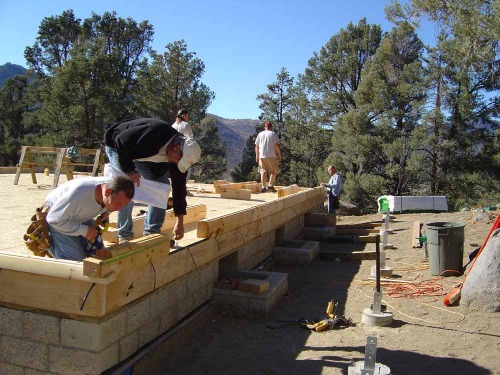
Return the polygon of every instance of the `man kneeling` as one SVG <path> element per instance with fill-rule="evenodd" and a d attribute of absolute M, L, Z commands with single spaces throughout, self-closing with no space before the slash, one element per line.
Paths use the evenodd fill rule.
<path fill-rule="evenodd" d="M 53 245 L 47 250 L 56 258 L 80 261 L 89 255 L 87 250 L 98 235 L 98 231 L 93 220 L 97 215 L 102 223 L 107 220 L 110 212 L 120 210 L 126 206 L 134 196 L 135 190 L 134 183 L 130 178 L 123 176 L 111 178 L 97 178 L 89 177 L 74 179 L 59 186 L 46 197 L 45 204 L 50 208 L 46 218 L 51 239 Z"/>

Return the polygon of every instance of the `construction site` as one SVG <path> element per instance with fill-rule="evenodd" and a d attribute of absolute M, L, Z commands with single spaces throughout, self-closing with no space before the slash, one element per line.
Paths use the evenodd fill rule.
<path fill-rule="evenodd" d="M 468 264 L 470 251 L 487 243 L 497 215 L 474 217 L 471 211 L 410 213 L 385 211 L 357 217 L 341 207 L 334 216 L 326 213 L 324 187 L 279 186 L 276 192 L 261 192 L 259 182 L 231 183 L 222 179 L 206 185 L 189 180 L 184 238 L 176 242 L 170 240 L 175 217 L 169 209 L 160 234 L 141 237 L 146 207 L 137 203 L 134 208 L 134 240 L 118 245 L 115 211 L 110 218 L 111 226 L 103 235 L 105 249 L 82 262 L 35 256 L 22 242 L 35 208 L 41 205 L 53 187 L 80 176 L 71 174 L 61 152 L 54 171 L 5 170 L 0 175 L 3 211 L 0 250 L 0 374 L 344 374 L 500 374 L 500 321 L 498 313 L 484 311 L 471 304 L 443 305 L 443 298 L 465 279 L 463 273 L 435 274 L 422 240 L 428 223 L 461 223 L 464 229 L 462 265 Z"/>

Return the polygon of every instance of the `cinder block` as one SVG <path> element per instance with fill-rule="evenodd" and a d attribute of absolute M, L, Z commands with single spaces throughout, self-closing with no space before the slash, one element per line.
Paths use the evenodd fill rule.
<path fill-rule="evenodd" d="M 0 346 L 0 362 L 8 363 L 9 364 L 41 370 L 48 370 L 48 344 L 30 341 L 21 339 L 6 337 L 1 337 Z"/>
<path fill-rule="evenodd" d="M 15 337 L 23 337 L 23 316 L 24 312 L 17 310 L 8 308 L 0 307 L 0 331 L 2 335 L 10 336 Z"/>
<path fill-rule="evenodd" d="M 187 281 L 186 279 L 187 287 L 187 294 L 188 296 L 200 289 L 201 284 L 200 279 L 200 274 L 198 271 L 194 271 L 187 275 Z"/>
<path fill-rule="evenodd" d="M 175 325 L 178 321 L 178 315 L 179 315 L 178 311 L 178 307 L 175 305 L 169 307 L 169 309 L 160 316 L 160 329 L 161 333 L 165 332 Z"/>
<path fill-rule="evenodd" d="M 120 340 L 119 345 L 119 361 L 123 361 L 133 353 L 139 348 L 138 341 L 138 330 L 137 330 Z"/>
<path fill-rule="evenodd" d="M 149 312 L 150 314 L 150 299 L 148 298 L 131 307 L 126 311 L 127 317 L 127 334 L 132 332 L 149 321 L 150 317 Z"/>
<path fill-rule="evenodd" d="M 305 227 L 303 228 L 304 234 L 304 238 L 308 240 L 321 240 L 327 237 L 334 236 L 336 231 L 335 227 L 326 226 L 324 227 Z"/>
<path fill-rule="evenodd" d="M 117 342 L 121 339 L 126 335 L 127 319 L 127 315 L 125 311 L 124 311 L 101 323 L 101 349 L 105 348 Z"/>
<path fill-rule="evenodd" d="M 118 343 L 117 343 L 98 353 L 86 351 L 53 346 L 49 346 L 49 371 L 60 374 L 85 375 L 94 374 L 98 374 L 118 363 Z"/>
<path fill-rule="evenodd" d="M 139 347 L 141 347 L 151 341 L 155 338 L 161 333 L 159 332 L 160 326 L 160 318 L 156 318 L 141 327 L 138 331 Z"/>
<path fill-rule="evenodd" d="M 60 340 L 60 319 L 61 318 L 42 314 L 27 312 L 24 315 L 23 327 L 24 325 L 24 336 L 31 339 L 51 344 L 59 344 Z"/>
<path fill-rule="evenodd" d="M 166 286 L 155 292 L 151 295 L 150 302 L 150 318 L 153 319 L 160 316 L 171 304 L 171 300 L 172 290 L 170 286 Z"/>
<path fill-rule="evenodd" d="M 200 281 L 201 287 L 203 287 L 208 284 L 213 284 L 214 280 L 215 282 L 216 277 L 213 272 L 213 267 L 210 263 L 209 265 L 205 266 L 204 267 L 199 269 L 200 277 Z"/>
<path fill-rule="evenodd" d="M 186 299 L 187 293 L 187 277 L 183 277 L 179 279 L 172 283 L 173 293 L 172 298 L 173 296 L 171 303 L 176 304 L 176 303 L 180 303 Z"/>
<path fill-rule="evenodd" d="M 68 347 L 88 350 L 96 352 L 101 351 L 101 329 L 100 325 L 96 323 L 79 321 L 67 319 L 62 319 L 61 324 L 61 344 Z"/>
<path fill-rule="evenodd" d="M 24 375 L 24 368 L 19 366 L 10 365 L 5 363 L 0 363 L 0 375 Z"/>

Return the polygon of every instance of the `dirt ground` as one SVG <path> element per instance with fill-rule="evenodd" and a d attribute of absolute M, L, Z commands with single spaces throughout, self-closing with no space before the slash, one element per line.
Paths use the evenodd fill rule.
<path fill-rule="evenodd" d="M 308 265 L 281 267 L 273 265 L 273 271 L 288 273 L 288 291 L 277 307 L 266 318 L 234 317 L 218 309 L 193 332 L 185 336 L 181 344 L 175 346 L 175 351 L 163 344 L 151 349 L 133 368 L 133 374 L 347 374 L 349 365 L 363 359 L 367 336 L 377 337 L 377 361 L 390 368 L 392 374 L 500 374 L 500 315 L 479 311 L 461 306 L 445 307 L 441 299 L 463 276 L 442 278 L 429 275 L 428 263 L 422 258 L 421 249 L 412 249 L 413 222 L 419 219 L 423 224 L 431 222 L 465 222 L 464 265 L 468 260 L 468 253 L 481 245 L 493 222 L 479 221 L 472 223 L 471 211 L 450 213 L 396 214 L 388 229 L 395 230 L 387 239 L 396 248 L 386 250 L 386 266 L 393 268 L 396 280 L 413 281 L 413 287 L 437 286 L 434 294 L 421 289 L 418 298 L 394 298 L 386 288 L 382 289 L 384 303 L 395 316 L 391 327 L 372 327 L 360 323 L 363 309 L 370 307 L 373 297 L 374 283 L 368 280 L 374 260 L 346 261 L 317 260 Z M 23 252 L 22 236 L 33 210 L 50 190 L 52 177 L 41 176 L 38 185 L 32 184 L 30 175 L 22 174 L 19 185 L 13 186 L 14 175 L 0 174 L 0 188 L 4 213 L 0 218 L 0 223 L 3 229 L 0 251 Z M 355 326 L 319 333 L 311 332 L 295 324 L 273 329 L 267 326 L 278 326 L 277 319 L 311 318 L 316 319 L 323 315 L 328 301 L 333 298 L 339 301 L 337 313 L 353 320 Z M 379 214 L 360 216 L 340 216 L 337 224 L 365 223 L 382 219 Z M 205 200 L 208 208 L 214 211 L 220 210 L 218 199 Z M 204 199 L 201 194 L 188 198 L 188 204 L 196 204 Z M 322 248 L 347 245 L 321 243 Z M 375 244 L 366 244 L 365 250 L 374 250 Z M 224 205 L 231 205 L 230 200 L 224 200 Z"/>

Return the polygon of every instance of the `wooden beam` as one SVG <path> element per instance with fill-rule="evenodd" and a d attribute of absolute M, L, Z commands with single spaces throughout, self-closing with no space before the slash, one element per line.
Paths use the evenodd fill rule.
<path fill-rule="evenodd" d="M 283 215 L 289 216 L 295 214 L 295 216 L 303 213 L 318 204 L 318 196 L 322 201 L 321 188 L 314 188 L 310 194 L 308 190 L 299 192 L 274 201 L 268 202 L 242 210 L 214 218 L 201 220 L 198 222 L 197 233 L 198 238 L 209 238 L 214 237 L 246 225 L 259 219 L 266 218 L 268 223 L 274 220 L 267 218 L 273 213 L 284 211 Z M 287 208 L 291 208 L 291 211 L 286 211 Z M 307 199 L 308 193 L 311 199 Z"/>
<path fill-rule="evenodd" d="M 207 209 L 205 204 L 196 205 L 188 206 L 186 210 L 186 215 L 184 215 L 184 224 L 196 222 L 205 218 L 206 217 Z M 165 219 L 161 229 L 161 233 L 166 233 L 171 231 L 174 228 L 176 220 L 175 215 L 172 209 L 166 211 Z M 139 238 L 143 236 L 145 215 L 133 218 L 133 229 L 134 237 Z M 111 223 L 108 231 L 104 232 L 102 235 L 103 240 L 109 242 L 118 243 L 118 230 L 116 227 L 116 223 Z"/>
<path fill-rule="evenodd" d="M 338 226 L 336 228 L 336 233 L 339 234 L 364 234 L 375 233 L 379 233 L 380 231 L 379 229 L 361 228 L 353 228 L 355 227 L 343 228 L 342 228 Z"/>
<path fill-rule="evenodd" d="M 83 274 L 83 263 L 75 261 L 32 256 L 0 252 L 0 263 L 2 271 L 6 269 L 16 271 L 55 277 L 62 279 L 70 279 L 101 284 L 108 284 L 116 279 L 116 274 L 112 274 L 104 276 L 90 277 Z"/>
<path fill-rule="evenodd" d="M 214 189 L 215 193 L 220 194 L 222 192 L 220 188 L 218 187 L 221 185 L 229 184 L 229 181 L 225 180 L 215 180 L 213 184 L 214 185 Z"/>
<path fill-rule="evenodd" d="M 51 276 L 18 271 L 14 270 L 3 269 L 0 273 L 0 300 L 2 304 L 13 304 L 13 305 L 53 311 L 71 316 L 79 316 L 100 317 L 106 315 L 106 309 L 105 290 L 108 285 L 96 284 L 90 281 L 85 281 L 73 279 L 62 279 L 58 277 Z"/>
<path fill-rule="evenodd" d="M 284 187 L 277 189 L 279 199 L 286 196 L 289 195 L 296 193 L 300 191 L 300 189 L 298 185 L 294 184 L 286 187 Z"/>
<path fill-rule="evenodd" d="M 237 189 L 239 190 L 233 189 L 227 189 L 221 193 L 220 196 L 221 198 L 228 199 L 249 200 L 251 199 L 251 190 L 243 189 Z"/>
<path fill-rule="evenodd" d="M 99 251 L 99 255 L 103 255 L 103 257 L 107 259 L 87 258 L 83 260 L 83 274 L 87 276 L 100 278 L 105 276 L 111 272 L 115 272 L 119 274 L 122 270 L 123 265 L 128 264 L 129 260 L 126 258 L 133 258 L 136 263 L 142 258 L 151 258 L 153 253 L 160 251 L 164 251 L 168 254 L 170 250 L 170 237 L 160 234 L 155 234 L 138 239 L 106 249 Z"/>

